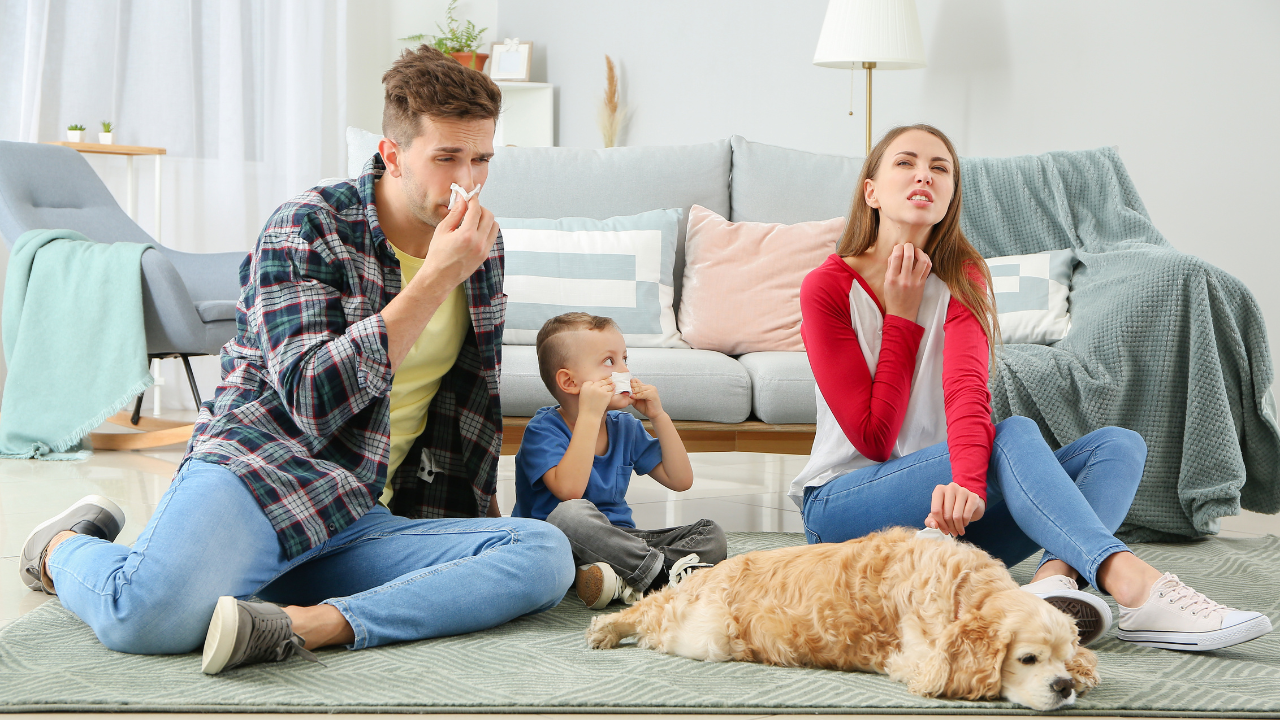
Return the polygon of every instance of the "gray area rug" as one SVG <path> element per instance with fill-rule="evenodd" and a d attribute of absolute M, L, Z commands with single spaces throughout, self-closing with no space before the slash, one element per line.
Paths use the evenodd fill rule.
<path fill-rule="evenodd" d="M 903 686 L 877 675 L 732 663 L 703 663 L 631 647 L 596 652 L 585 647 L 584 632 L 592 615 L 571 591 L 558 608 L 481 633 L 354 652 L 337 649 L 319 653 L 328 668 L 298 660 L 250 667 L 211 677 L 199 673 L 200 655 L 149 657 L 120 654 L 103 648 L 84 624 L 52 600 L 0 631 L 0 710 L 12 711 L 571 712 L 1028 714 L 1008 703 L 929 700 L 909 694 Z M 1231 648 L 1199 655 L 1136 647 L 1116 640 L 1113 632 L 1092 647 L 1099 654 L 1102 685 L 1060 714 L 1280 717 L 1280 632 Z M 1280 626 L 1280 538 L 1208 539 L 1186 544 L 1134 545 L 1136 553 L 1162 570 L 1173 571 L 1220 602 L 1264 612 Z M 729 533 L 732 554 L 803 543 L 802 535 L 777 533 Z M 1027 561 L 1012 571 L 1020 583 L 1029 580 L 1035 564 Z"/>

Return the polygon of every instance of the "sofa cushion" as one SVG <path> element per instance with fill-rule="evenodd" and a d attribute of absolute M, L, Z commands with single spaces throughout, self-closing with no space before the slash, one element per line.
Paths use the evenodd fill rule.
<path fill-rule="evenodd" d="M 845 223 L 844 218 L 787 225 L 776 223 L 733 223 L 714 212 L 695 204 L 691 210 L 686 243 L 685 283 L 679 313 L 680 332 L 689 346 L 734 355 L 763 351 L 802 351 L 800 293 L 802 279 L 834 252 Z"/>
<path fill-rule="evenodd" d="M 1064 338 L 1070 330 L 1069 295 L 1076 257 L 1074 250 L 1058 250 L 1032 254 L 987 258 L 1003 343 L 1052 344 Z"/>
<path fill-rule="evenodd" d="M 757 418 L 764 422 L 776 424 L 816 422 L 816 383 L 805 352 L 758 352 L 742 355 L 739 360 L 750 376 L 752 384 L 753 406 Z"/>
<path fill-rule="evenodd" d="M 732 214 L 727 216 L 733 221 L 793 223 L 823 220 L 836 217 L 847 217 L 864 158 L 811 153 L 747 141 L 738 135 L 731 138 L 732 156 L 732 177 L 731 182 Z"/>
<path fill-rule="evenodd" d="M 728 140 L 685 146 L 611 148 L 607 149 L 497 147 L 481 197 L 484 206 L 500 217 L 539 218 L 586 217 L 599 220 L 668 208 L 682 208 L 686 215 L 695 202 L 728 217 L 730 205 L 729 192 L 730 148 Z M 675 302 L 678 306 L 683 274 L 685 227 L 680 225 L 674 266 Z"/>
<path fill-rule="evenodd" d="M 585 218 L 537 219 L 497 218 L 504 235 L 506 256 L 504 290 L 508 296 L 503 343 L 532 346 L 545 322 L 559 314 L 578 311 L 611 317 L 618 324 L 629 347 L 688 347 L 680 338 L 673 309 L 673 272 L 675 248 L 684 213 L 676 208 L 602 220 Z"/>
<path fill-rule="evenodd" d="M 729 423 L 743 422 L 750 415 L 752 400 L 751 381 L 745 368 L 731 357 L 709 351 L 660 348 L 628 348 L 628 368 L 636 378 L 657 387 L 664 410 L 675 420 L 705 421 Z M 538 408 L 556 403 L 543 383 L 538 372 L 535 348 L 531 346 L 504 345 L 502 349 L 501 398 L 503 414 L 509 416 L 532 416 Z"/>

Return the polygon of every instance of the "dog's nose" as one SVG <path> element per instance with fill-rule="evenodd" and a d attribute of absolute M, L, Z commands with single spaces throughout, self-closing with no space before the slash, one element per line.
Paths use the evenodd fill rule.
<path fill-rule="evenodd" d="M 1073 682 L 1071 678 L 1067 677 L 1059 677 L 1054 680 L 1050 686 L 1053 691 L 1064 698 L 1069 698 L 1073 691 Z"/>

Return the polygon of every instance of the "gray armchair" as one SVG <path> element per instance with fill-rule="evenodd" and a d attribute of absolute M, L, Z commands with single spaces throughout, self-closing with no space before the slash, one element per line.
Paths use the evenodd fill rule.
<path fill-rule="evenodd" d="M 34 229 L 72 229 L 98 242 L 155 243 L 121 208 L 91 166 L 78 152 L 67 147 L 34 143 L 0 142 L 0 232 L 11 246 L 21 234 Z M 161 247 L 142 253 L 144 319 L 148 353 L 151 358 L 181 357 L 197 406 L 202 402 L 188 358 L 194 355 L 215 355 L 235 333 L 235 307 L 239 294 L 238 268 L 246 253 L 192 254 Z M 130 421 L 138 425 L 142 399 L 140 395 Z"/>

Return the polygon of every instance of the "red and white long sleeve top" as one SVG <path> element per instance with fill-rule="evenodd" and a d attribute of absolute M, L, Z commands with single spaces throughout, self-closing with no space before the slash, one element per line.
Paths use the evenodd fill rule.
<path fill-rule="evenodd" d="M 801 288 L 802 335 L 817 384 L 818 427 L 809 463 L 792 483 L 789 495 L 801 505 L 804 487 L 821 485 L 835 477 L 947 441 L 954 481 L 986 499 L 986 476 L 994 434 L 987 381 L 989 343 L 976 317 L 950 294 L 945 282 L 933 275 L 928 278 L 916 322 L 887 314 L 863 278 L 836 254 L 806 277 Z"/>

